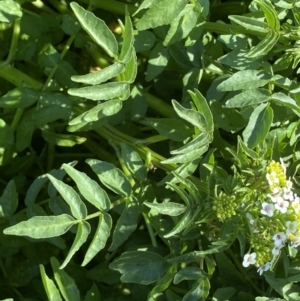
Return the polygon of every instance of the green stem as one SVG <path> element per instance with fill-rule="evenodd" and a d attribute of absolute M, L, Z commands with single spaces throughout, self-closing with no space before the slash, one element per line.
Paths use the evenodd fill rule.
<path fill-rule="evenodd" d="M 41 10 L 48 13 L 54 14 L 55 12 L 41 1 L 39 0 L 35 0 L 37 1 L 31 2 L 32 5 Z"/>
<path fill-rule="evenodd" d="M 88 215 L 86 215 L 88 216 L 84 219 L 87 220 L 97 217 L 101 214 L 102 214 L 100 210 L 99 212 L 98 212 Z"/>
<path fill-rule="evenodd" d="M 148 231 L 151 241 L 153 246 L 156 247 L 158 246 L 156 239 L 155 234 L 151 225 L 151 223 L 148 217 L 144 212 L 143 215 Z"/>
<path fill-rule="evenodd" d="M 13 121 L 12 120 L 11 128 L 14 132 L 15 131 L 18 125 L 20 120 L 21 120 L 24 110 L 25 109 L 20 109 L 20 108 L 16 110 Z"/>
<path fill-rule="evenodd" d="M 64 14 L 73 15 L 71 11 L 64 5 L 59 1 L 57 0 L 49 0 L 50 4 L 54 7 L 62 14 Z"/>
<path fill-rule="evenodd" d="M 162 100 L 156 97 L 149 93 L 145 93 L 144 95 L 149 106 L 150 107 L 163 116 L 168 117 L 174 117 L 175 113 L 174 109 L 169 105 L 167 104 Z"/>

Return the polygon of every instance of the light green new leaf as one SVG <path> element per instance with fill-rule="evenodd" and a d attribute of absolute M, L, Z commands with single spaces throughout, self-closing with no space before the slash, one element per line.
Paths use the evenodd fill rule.
<path fill-rule="evenodd" d="M 109 83 L 79 88 L 74 88 L 68 89 L 68 93 L 71 95 L 89 99 L 94 100 L 107 100 L 115 98 L 121 98 L 128 93 L 129 93 L 129 84 L 126 82 L 111 82 Z"/>
<path fill-rule="evenodd" d="M 188 138 L 192 133 L 191 129 L 183 122 L 179 119 L 171 118 L 148 118 L 142 122 L 152 127 L 156 130 L 162 135 L 172 140 L 177 141 L 182 141 Z"/>
<path fill-rule="evenodd" d="M 125 70 L 118 76 L 118 80 L 130 83 L 133 83 L 136 77 L 137 71 L 137 60 L 136 53 L 134 49 L 132 49 L 131 54 L 131 56 L 129 60 L 125 65 Z"/>
<path fill-rule="evenodd" d="M 60 146 L 65 147 L 72 147 L 75 145 L 84 143 L 87 140 L 85 139 L 87 138 L 78 136 L 65 134 L 60 134 L 44 130 L 42 130 L 42 137 L 49 143 Z"/>
<path fill-rule="evenodd" d="M 235 91 L 240 90 L 253 89 L 264 86 L 265 85 L 269 83 L 271 79 L 271 75 L 259 70 L 242 70 L 244 71 L 239 71 L 235 73 L 227 79 L 225 80 L 217 86 L 217 90 L 220 91 Z"/>
<path fill-rule="evenodd" d="M 270 31 L 261 42 L 260 42 L 249 51 L 246 55 L 249 58 L 253 58 L 258 59 L 263 56 L 268 54 L 278 41 L 280 36 L 280 34 L 274 31 Z"/>
<path fill-rule="evenodd" d="M 10 91 L 4 95 L 0 98 L 0 107 L 7 108 L 25 108 L 30 106 L 34 104 L 37 100 L 39 96 L 38 92 L 35 90 L 25 87 L 19 87 Z"/>
<path fill-rule="evenodd" d="M 128 239 L 128 238 L 136 228 L 137 226 L 137 221 L 139 214 L 139 207 L 137 199 L 133 196 L 131 196 L 129 201 L 130 201 L 126 206 L 117 222 L 116 226 L 113 233 L 112 242 L 110 248 L 109 246 L 109 251 L 113 251 L 119 247 L 122 243 Z"/>
<path fill-rule="evenodd" d="M 16 210 L 18 206 L 18 195 L 16 190 L 16 186 L 14 180 L 11 180 L 7 185 L 1 197 L 0 198 L 0 219 L 4 218 L 8 218 L 12 216 Z"/>
<path fill-rule="evenodd" d="M 110 207 L 110 201 L 106 193 L 98 184 L 98 183 L 93 180 L 84 173 L 77 170 L 68 164 L 63 164 L 63 167 L 67 173 L 75 182 L 80 192 L 85 199 L 92 204 L 97 208 L 100 210 L 108 210 Z"/>
<path fill-rule="evenodd" d="M 26 236 L 38 239 L 43 238 L 48 238 L 53 237 L 60 236 L 67 232 L 73 225 L 78 222 L 72 217 L 66 214 L 63 214 L 58 216 L 36 216 L 26 221 L 21 222 L 13 226 L 6 228 L 3 232 L 4 234 L 9 235 Z"/>
<path fill-rule="evenodd" d="M 84 301 L 97 301 L 101 300 L 101 298 L 99 290 L 96 284 L 94 282 L 91 288 L 87 293 L 85 296 L 85 297 Z"/>
<path fill-rule="evenodd" d="M 55 178 L 49 174 L 47 174 L 48 177 L 54 186 L 68 204 L 70 207 L 73 216 L 78 219 L 82 219 L 86 218 L 87 214 L 87 209 L 85 205 L 76 192 L 72 187 Z"/>
<path fill-rule="evenodd" d="M 108 188 L 118 194 L 124 196 L 129 197 L 132 193 L 132 189 L 130 183 L 128 179 L 122 171 L 114 166 L 113 164 L 106 162 L 94 159 L 87 159 L 86 161 L 97 175 L 102 183 Z"/>
<path fill-rule="evenodd" d="M 137 21 L 136 27 L 139 31 L 144 30 L 150 28 L 155 28 L 162 25 L 170 24 L 173 20 L 173 19 L 177 17 L 187 4 L 187 0 L 178 0 L 174 2 L 173 0 L 160 0 L 162 1 L 157 1 L 150 6 L 150 7 L 138 22 Z"/>
<path fill-rule="evenodd" d="M 78 82 L 91 85 L 97 85 L 115 77 L 121 73 L 124 69 L 124 64 L 118 62 L 114 63 L 114 64 L 95 72 L 83 75 L 74 75 L 70 78 L 75 82 Z"/>
<path fill-rule="evenodd" d="M 39 266 L 40 268 L 40 272 L 44 288 L 45 289 L 48 300 L 49 301 L 62 301 L 61 297 L 57 288 L 55 284 L 47 275 L 45 271 L 44 266 L 40 264 Z"/>
<path fill-rule="evenodd" d="M 121 280 L 124 283 L 136 283 L 144 285 L 150 284 L 156 281 L 159 277 L 165 273 L 170 266 L 166 260 L 159 254 L 147 251 L 133 251 L 129 252 L 124 252 L 121 256 L 111 263 L 109 267 L 122 273 Z"/>
<path fill-rule="evenodd" d="M 178 116 L 187 121 L 193 125 L 197 128 L 202 132 L 206 132 L 207 125 L 205 117 L 203 115 L 196 111 L 191 109 L 187 109 L 180 105 L 176 100 L 172 100 L 172 104 Z"/>
<path fill-rule="evenodd" d="M 71 126 L 87 122 L 92 122 L 97 121 L 106 117 L 111 116 L 115 114 L 121 110 L 122 106 L 122 101 L 118 100 L 110 100 L 96 106 L 84 113 L 78 116 L 69 122 L 70 127 Z"/>
<path fill-rule="evenodd" d="M 85 255 L 82 265 L 83 266 L 87 265 L 94 257 L 95 255 L 105 247 L 108 237 L 109 239 L 111 229 L 112 227 L 112 219 L 111 217 L 108 213 L 104 212 L 99 215 L 99 222 L 95 234 Z"/>
<path fill-rule="evenodd" d="M 177 216 L 187 211 L 187 207 L 181 204 L 172 202 L 154 203 L 144 202 L 143 204 L 152 209 L 155 209 L 158 213 L 171 216 Z"/>
<path fill-rule="evenodd" d="M 11 0 L 1 0 L 0 3 L 0 22 L 10 23 L 14 21 L 17 18 L 21 18 L 23 14 L 22 11 L 20 4 L 18 2 Z"/>
<path fill-rule="evenodd" d="M 238 24 L 249 30 L 254 31 L 261 33 L 267 33 L 269 30 L 268 24 L 262 21 L 252 18 L 244 16 L 234 15 L 229 15 L 228 18 Z"/>
<path fill-rule="evenodd" d="M 128 63 L 131 57 L 131 54 L 133 49 L 133 45 L 134 39 L 132 23 L 127 11 L 126 10 L 125 21 L 125 27 L 123 33 L 122 31 L 123 42 L 120 54 L 119 59 L 122 63 Z"/>
<path fill-rule="evenodd" d="M 51 260 L 51 264 L 54 274 L 55 280 L 59 288 L 60 292 L 63 297 L 65 301 L 79 301 L 81 300 L 80 295 L 80 293 L 75 283 L 74 279 L 69 276 L 65 271 L 60 269 L 59 266 L 60 266 L 58 261 L 55 257 L 51 257 L 50 262 Z"/>
<path fill-rule="evenodd" d="M 271 97 L 271 100 L 280 105 L 291 108 L 292 109 L 299 113 L 300 113 L 300 108 L 296 102 L 295 100 L 288 96 L 283 93 L 279 92 L 278 93 L 274 93 Z"/>
<path fill-rule="evenodd" d="M 118 45 L 115 37 L 111 30 L 107 26 L 104 21 L 103 21 L 97 17 L 92 13 L 86 10 L 79 5 L 75 2 L 72 2 L 70 5 L 80 23 L 83 28 L 96 43 L 103 48 L 108 55 L 112 57 L 117 57 L 118 53 Z"/>
<path fill-rule="evenodd" d="M 273 29 L 275 29 L 277 32 L 280 28 L 280 22 L 278 18 L 278 14 L 277 12 L 270 1 L 266 0 L 254 0 L 254 2 L 258 4 L 263 11 L 266 19 L 270 28 Z"/>
<path fill-rule="evenodd" d="M 128 169 L 137 180 L 142 181 L 146 180 L 147 176 L 147 170 L 143 161 L 140 157 L 138 153 L 128 146 L 127 144 L 122 143 L 120 144 L 121 150 L 121 154 Z"/>
<path fill-rule="evenodd" d="M 226 107 L 229 108 L 239 108 L 247 106 L 251 106 L 257 104 L 258 104 L 269 101 L 271 97 L 271 94 L 269 90 L 261 88 L 256 88 L 258 89 L 250 89 L 242 92 L 227 100 L 226 103 Z"/>
<path fill-rule="evenodd" d="M 273 111 L 271 107 L 267 104 L 261 104 L 253 111 L 250 117 L 249 122 L 247 126 L 244 130 L 242 136 L 243 134 L 243 139 L 247 147 L 251 149 L 255 147 L 256 145 L 264 140 L 268 133 L 272 122 L 273 120 Z"/>
<path fill-rule="evenodd" d="M 86 241 L 90 232 L 91 228 L 88 222 L 84 221 L 80 221 L 82 222 L 79 222 L 75 239 L 71 247 L 67 256 L 62 264 L 61 263 L 60 269 L 63 269 L 69 262 L 74 255 Z"/>

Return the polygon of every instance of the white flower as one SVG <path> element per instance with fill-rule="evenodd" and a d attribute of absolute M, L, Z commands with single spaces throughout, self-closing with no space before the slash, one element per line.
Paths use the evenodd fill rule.
<path fill-rule="evenodd" d="M 272 217 L 273 215 L 274 206 L 273 204 L 269 204 L 265 202 L 263 202 L 261 212 L 264 215 L 269 215 L 267 216 Z"/>
<path fill-rule="evenodd" d="M 280 195 L 276 194 L 278 195 L 273 195 L 269 194 L 267 195 L 270 199 L 271 197 L 272 202 L 277 203 L 279 200 L 279 202 L 283 200 L 283 199 Z"/>
<path fill-rule="evenodd" d="M 300 200 L 298 196 L 296 195 L 298 194 L 294 194 L 294 199 L 291 203 L 291 204 L 294 209 L 295 213 L 299 213 L 300 211 Z"/>
<path fill-rule="evenodd" d="M 297 221 L 287 221 L 286 224 L 286 234 L 288 235 L 292 233 L 295 233 L 297 229 L 298 223 Z"/>
<path fill-rule="evenodd" d="M 280 158 L 280 160 L 281 166 L 285 174 L 286 174 L 286 166 L 282 158 Z"/>
<path fill-rule="evenodd" d="M 291 180 L 290 181 L 290 177 L 289 180 L 286 181 L 286 188 L 291 189 L 293 184 Z"/>
<path fill-rule="evenodd" d="M 274 243 L 276 247 L 278 247 L 282 248 L 284 246 L 285 242 L 286 238 L 287 240 L 287 236 L 284 232 L 280 232 L 278 233 L 273 236 Z"/>
<path fill-rule="evenodd" d="M 279 255 L 281 247 L 275 246 L 272 250 L 272 254 L 275 256 Z"/>
<path fill-rule="evenodd" d="M 269 270 L 271 266 L 271 262 L 267 262 L 266 264 L 260 267 L 257 271 L 261 276 L 263 272 Z"/>
<path fill-rule="evenodd" d="M 251 264 L 255 264 L 256 260 L 256 253 L 254 252 L 250 254 L 246 254 L 244 255 L 243 264 L 244 267 L 248 267 Z"/>
<path fill-rule="evenodd" d="M 266 174 L 266 178 L 267 180 L 269 185 L 272 186 L 276 184 L 280 184 L 278 183 L 280 182 L 277 176 L 277 173 L 274 171 L 270 172 L 272 173 L 268 173 Z"/>
<path fill-rule="evenodd" d="M 283 190 L 283 197 L 284 199 L 289 201 L 293 201 L 294 197 L 292 190 L 290 188 L 284 187 Z"/>
<path fill-rule="evenodd" d="M 280 212 L 284 214 L 285 213 L 287 212 L 287 209 L 289 205 L 289 202 L 288 201 L 284 201 L 281 197 L 280 199 L 280 201 L 278 197 L 277 203 L 275 204 L 275 208 L 279 210 Z"/>
<path fill-rule="evenodd" d="M 300 244 L 300 237 L 298 236 L 295 238 L 296 239 L 291 242 L 291 247 L 293 248 L 297 248 Z"/>

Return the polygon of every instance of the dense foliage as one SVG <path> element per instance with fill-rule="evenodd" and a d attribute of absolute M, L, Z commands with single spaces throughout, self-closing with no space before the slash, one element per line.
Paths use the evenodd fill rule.
<path fill-rule="evenodd" d="M 135 300 L 167 301 L 228 300 L 235 301 L 300 300 L 300 264 L 298 250 L 300 243 L 300 181 L 298 171 L 300 164 L 299 140 L 300 136 L 300 87 L 298 80 L 300 53 L 300 2 L 296 0 L 249 0 L 241 1 L 201 0 L 82 0 L 78 3 L 58 0 L 0 0 L 0 188 L 0 300 L 102 301 Z"/>

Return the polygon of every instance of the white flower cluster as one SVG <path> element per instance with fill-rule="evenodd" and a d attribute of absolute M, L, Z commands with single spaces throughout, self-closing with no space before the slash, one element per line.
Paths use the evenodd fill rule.
<path fill-rule="evenodd" d="M 286 180 L 286 187 L 280 187 L 279 184 L 280 181 L 277 177 L 277 173 L 273 171 L 265 175 L 269 185 L 272 190 L 271 194 L 267 195 L 271 202 L 263 202 L 260 213 L 269 217 L 271 217 L 275 214 L 284 214 L 287 220 L 291 214 L 294 217 L 300 214 L 300 199 L 298 195 L 292 191 L 292 183 L 290 180 Z M 273 261 L 280 254 L 280 250 L 285 246 L 289 240 L 291 244 L 291 247 L 296 248 L 300 245 L 300 230 L 298 227 L 298 222 L 293 219 L 293 221 L 286 221 L 285 226 L 285 232 L 279 232 L 272 236 L 274 243 L 272 251 L 273 256 L 273 260 L 258 268 L 260 275 L 265 271 L 269 270 Z M 256 252 L 244 255 L 243 266 L 246 267 L 256 263 Z M 252 225 L 254 233 L 258 233 L 253 217 L 249 213 L 245 216 L 250 220 L 250 224 Z M 286 174 L 286 168 L 282 159 L 280 159 L 283 172 Z"/>

